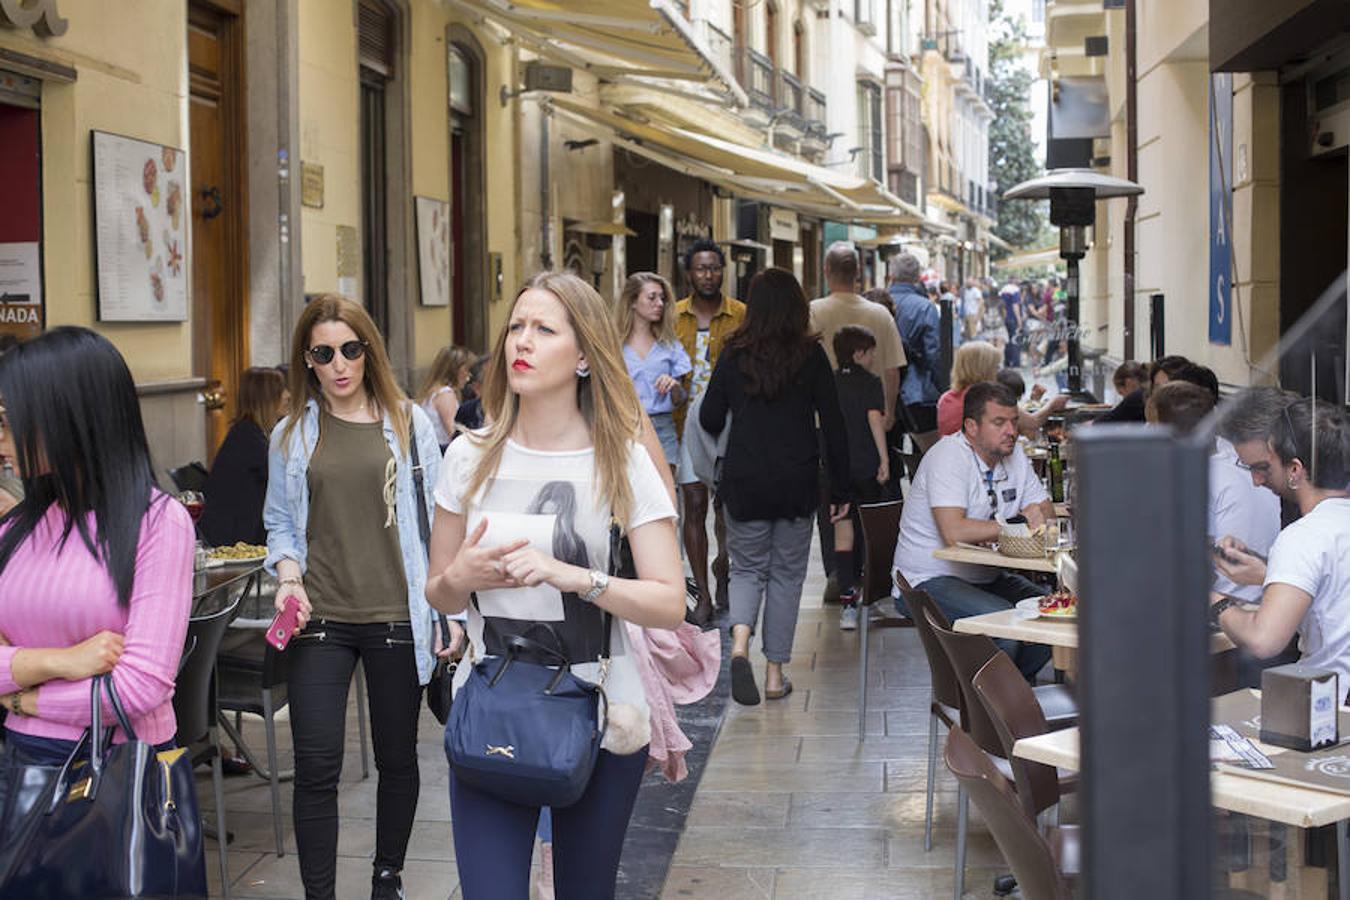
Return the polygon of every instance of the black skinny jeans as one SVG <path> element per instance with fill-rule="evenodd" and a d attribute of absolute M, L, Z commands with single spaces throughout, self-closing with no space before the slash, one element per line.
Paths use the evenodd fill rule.
<path fill-rule="evenodd" d="M 417 674 L 411 627 L 408 622 L 353 624 L 315 618 L 289 645 L 288 693 L 295 762 L 293 814 L 301 873 L 307 900 L 334 898 L 338 823 L 338 784 L 343 762 L 348 690 L 358 658 L 364 665 L 376 766 L 378 775 L 374 869 L 402 870 L 420 791 L 416 743 L 421 691 Z"/>

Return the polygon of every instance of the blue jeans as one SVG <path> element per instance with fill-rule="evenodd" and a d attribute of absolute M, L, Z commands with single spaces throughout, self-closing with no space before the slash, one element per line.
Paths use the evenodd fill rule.
<path fill-rule="evenodd" d="M 1010 609 L 1018 600 L 1045 594 L 1045 590 L 1021 576 L 1001 571 L 992 582 L 975 585 L 954 576 L 942 576 L 930 579 L 914 587 L 930 595 L 946 616 L 951 620 Z M 996 638 L 995 644 L 1011 657 L 1024 676 L 1031 682 L 1051 658 L 1051 648 L 1047 646 Z M 902 614 L 910 615 L 901 598 L 895 600 L 897 608 Z"/>
<path fill-rule="evenodd" d="M 622 757 L 602 750 L 583 796 L 570 807 L 549 810 L 556 829 L 553 833 L 555 890 L 558 900 L 612 900 L 626 831 L 646 766 L 648 747 Z M 541 809 L 510 803 L 458 780 L 452 770 L 450 777 L 451 821 L 462 824 L 452 835 L 464 900 L 486 900 L 529 897 L 530 862 Z"/>

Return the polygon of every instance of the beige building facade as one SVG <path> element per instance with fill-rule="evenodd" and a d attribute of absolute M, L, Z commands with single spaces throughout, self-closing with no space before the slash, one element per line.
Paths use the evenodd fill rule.
<path fill-rule="evenodd" d="M 1165 353 L 1182 355 L 1213 368 L 1223 383 L 1236 386 L 1279 381 L 1300 391 L 1309 389 L 1306 354 L 1279 344 L 1346 267 L 1345 147 L 1311 148 L 1319 117 L 1305 108 L 1319 81 L 1336 77 L 1339 29 L 1327 4 L 1273 2 L 1262 15 L 1225 0 L 1131 0 L 1132 10 L 1076 0 L 1049 0 L 1046 10 L 1046 44 L 1040 72 L 1052 85 L 1050 156 L 1055 157 L 1055 106 L 1083 81 L 1096 82 L 1106 104 L 1099 126 L 1084 153 L 1092 165 L 1119 177 L 1133 177 L 1146 190 L 1134 206 L 1122 199 L 1099 203 L 1091 249 L 1082 266 L 1082 320 L 1085 346 L 1103 350 L 1112 358 L 1151 358 L 1160 325 Z M 1323 36 L 1293 47 L 1274 30 L 1237 37 L 1247 58 L 1213 49 L 1228 30 L 1299 13 L 1328 16 Z M 1345 401 L 1344 299 L 1337 314 L 1315 330 L 1338 337 L 1315 352 L 1325 365 L 1322 388 L 1340 381 L 1337 397 Z M 1228 245 L 1228 266 L 1211 259 L 1211 245 Z M 1126 65 L 1133 42 L 1136 78 L 1131 86 Z"/>

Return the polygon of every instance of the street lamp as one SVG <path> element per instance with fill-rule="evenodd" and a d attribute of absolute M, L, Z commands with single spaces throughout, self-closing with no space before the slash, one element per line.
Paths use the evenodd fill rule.
<path fill-rule="evenodd" d="M 608 252 L 612 249 L 614 237 L 633 237 L 638 234 L 621 223 L 601 221 L 591 221 L 568 226 L 568 230 L 583 235 L 587 247 L 590 251 L 590 270 L 595 288 L 599 291 L 601 278 L 606 268 Z"/>
<path fill-rule="evenodd" d="M 1086 227 L 1095 223 L 1095 201 L 1105 199 L 1142 194 L 1145 188 L 1129 180 L 1101 174 L 1088 169 L 1054 169 L 1044 176 L 1023 182 L 1005 192 L 1004 199 L 1050 200 L 1050 224 L 1060 227 L 1060 256 L 1066 261 L 1068 274 L 1066 286 L 1067 304 L 1068 389 L 1071 394 L 1082 394 L 1081 351 L 1079 336 L 1079 261 L 1085 256 L 1087 248 Z"/>

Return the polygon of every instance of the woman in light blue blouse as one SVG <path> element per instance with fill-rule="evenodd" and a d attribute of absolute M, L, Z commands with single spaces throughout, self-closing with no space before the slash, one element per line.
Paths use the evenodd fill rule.
<path fill-rule="evenodd" d="M 678 460 L 678 441 L 673 416 L 674 409 L 688 399 L 687 377 L 693 368 L 688 354 L 674 333 L 673 324 L 675 299 L 669 282 L 659 274 L 641 271 L 628 277 L 620 298 L 620 330 L 625 336 L 623 353 L 628 372 L 633 379 L 638 397 L 653 426 L 668 461 Z"/>

